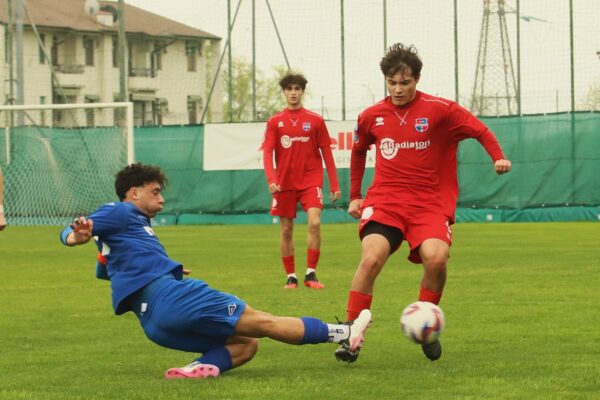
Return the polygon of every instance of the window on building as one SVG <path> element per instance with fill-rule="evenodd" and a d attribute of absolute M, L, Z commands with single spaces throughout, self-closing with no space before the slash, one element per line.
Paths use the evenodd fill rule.
<path fill-rule="evenodd" d="M 137 101 L 133 100 L 134 112 L 134 125 L 140 126 L 147 125 L 153 125 L 154 121 L 153 106 L 154 102 L 141 100 Z"/>
<path fill-rule="evenodd" d="M 58 46 L 59 42 L 58 37 L 54 36 L 53 36 L 52 40 L 51 55 L 51 61 L 53 66 L 57 66 L 59 64 L 58 59 Z"/>
<path fill-rule="evenodd" d="M 197 44 L 194 42 L 186 42 L 186 51 L 187 61 L 188 71 L 196 71 L 197 65 L 196 67 L 197 61 Z"/>
<path fill-rule="evenodd" d="M 90 127 L 94 127 L 95 125 L 95 116 L 96 110 L 94 109 L 85 109 L 86 121 L 86 126 Z M 98 96 L 91 96 L 93 95 L 87 96 L 86 94 L 85 99 L 85 103 L 97 103 L 99 98 Z"/>
<path fill-rule="evenodd" d="M 43 109 L 41 110 L 40 111 L 40 125 L 42 126 L 46 126 L 46 111 L 48 111 Z M 46 96 L 40 96 L 39 99 L 40 104 L 46 104 Z"/>
<path fill-rule="evenodd" d="M 168 111 L 168 100 L 165 98 L 157 98 L 153 103 L 153 110 L 152 108 L 153 116 L 153 121 L 155 125 L 162 125 L 164 117 Z"/>
<path fill-rule="evenodd" d="M 188 116 L 188 124 L 198 124 L 200 121 L 200 113 L 202 109 L 202 101 L 201 96 L 188 96 L 187 100 Z"/>
<path fill-rule="evenodd" d="M 39 35 L 39 42 L 40 40 L 38 55 L 40 64 L 45 64 L 46 59 L 45 58 L 45 52 L 44 48 L 45 44 L 45 33 L 44 35 L 43 33 Z"/>
<path fill-rule="evenodd" d="M 153 63 L 152 68 L 156 70 L 162 70 L 162 54 L 165 48 L 165 44 L 157 40 L 154 44 L 153 58 L 152 63 Z"/>
<path fill-rule="evenodd" d="M 113 67 L 118 67 L 119 65 L 118 37 L 114 36 L 113 35 L 112 42 L 112 63 Z"/>
<path fill-rule="evenodd" d="M 53 125 L 56 126 L 66 127 L 67 126 L 79 126 L 79 125 L 74 117 L 76 115 L 64 110 L 52 110 L 52 117 Z M 78 96 L 73 94 L 64 94 L 64 96 L 58 92 L 54 92 L 53 97 L 53 104 L 63 104 L 76 103 Z"/>
<path fill-rule="evenodd" d="M 83 45 L 85 50 L 85 65 L 88 66 L 94 66 L 94 41 L 93 39 L 88 37 L 84 37 L 83 41 Z"/>

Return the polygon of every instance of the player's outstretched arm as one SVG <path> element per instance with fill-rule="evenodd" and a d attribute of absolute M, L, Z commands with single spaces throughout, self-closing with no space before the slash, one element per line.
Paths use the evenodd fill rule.
<path fill-rule="evenodd" d="M 509 160 L 503 159 L 499 159 L 501 160 L 497 160 L 494 164 L 494 167 L 497 174 L 500 175 L 509 172 L 511 169 L 511 163 Z"/>

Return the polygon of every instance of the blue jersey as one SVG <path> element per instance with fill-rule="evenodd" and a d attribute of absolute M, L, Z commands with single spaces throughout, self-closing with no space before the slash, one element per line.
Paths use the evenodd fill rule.
<path fill-rule="evenodd" d="M 157 278 L 171 271 L 179 281 L 183 278 L 182 265 L 169 257 L 151 227 L 150 219 L 133 204 L 127 202 L 105 203 L 87 218 L 93 220 L 93 229 L 92 233 L 97 239 L 96 243 L 101 254 L 106 258 L 108 276 L 111 282 L 113 307 L 116 314 L 122 314 L 129 311 L 128 304 L 124 300 L 130 295 Z"/>

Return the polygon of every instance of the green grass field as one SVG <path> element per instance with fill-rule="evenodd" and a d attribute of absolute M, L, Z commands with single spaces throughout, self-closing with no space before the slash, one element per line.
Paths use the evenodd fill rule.
<path fill-rule="evenodd" d="M 332 357 L 336 345 L 289 346 L 264 338 L 255 360 L 212 381 L 167 381 L 162 377 L 166 368 L 188 364 L 196 355 L 161 348 L 146 339 L 133 314 L 116 317 L 111 310 L 109 283 L 95 279 L 94 245 L 66 248 L 58 242 L 59 227 L 9 227 L 0 234 L 0 399 L 368 399 L 600 399 L 600 223 L 542 223 L 538 224 L 456 224 L 447 286 L 441 305 L 445 312 L 447 325 L 442 337 L 444 356 L 435 363 L 426 360 L 418 347 L 402 337 L 398 318 L 405 305 L 416 300 L 422 267 L 407 263 L 405 245 L 389 261 L 377 282 L 373 306 L 374 322 L 357 363 L 350 365 L 339 363 Z M 318 277 L 327 285 L 324 291 L 283 291 L 285 277 L 278 255 L 278 226 L 185 226 L 156 229 L 169 254 L 216 288 L 236 294 L 254 307 L 277 314 L 297 316 L 310 315 L 329 321 L 344 319 L 348 288 L 360 255 L 355 225 L 323 225 L 323 245 Z M 297 265 L 304 265 L 306 225 L 296 226 Z"/>

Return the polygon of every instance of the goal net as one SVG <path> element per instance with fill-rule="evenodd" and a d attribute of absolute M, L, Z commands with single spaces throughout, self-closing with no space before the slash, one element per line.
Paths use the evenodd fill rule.
<path fill-rule="evenodd" d="M 114 189 L 114 174 L 125 165 L 134 161 L 133 126 L 133 108 L 131 103 L 87 103 L 81 104 L 25 105 L 0 106 L 0 162 L 4 177 L 4 211 L 9 225 L 62 225 L 70 222 L 76 216 L 88 214 L 103 203 L 117 200 Z"/>

